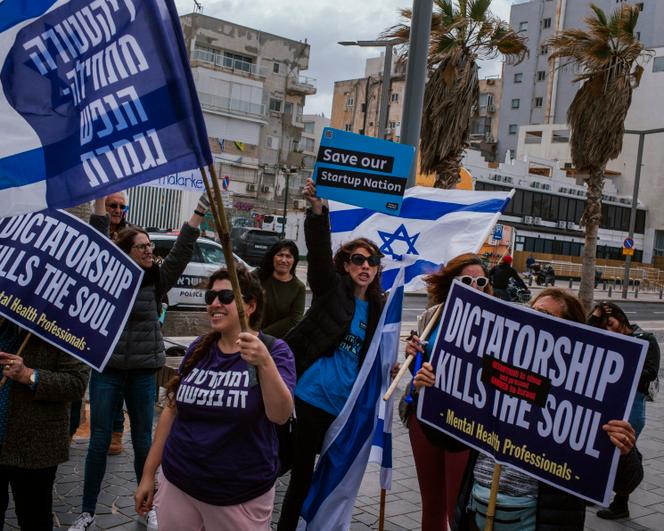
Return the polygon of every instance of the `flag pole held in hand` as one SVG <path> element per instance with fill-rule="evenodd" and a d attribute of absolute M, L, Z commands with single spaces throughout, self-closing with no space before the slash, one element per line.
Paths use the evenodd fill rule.
<path fill-rule="evenodd" d="M 384 402 L 388 400 L 394 392 L 402 378 L 415 358 L 415 356 L 408 356 L 383 397 Z M 443 308 L 443 304 L 440 304 L 436 310 L 432 318 L 426 326 L 420 339 L 421 342 L 426 341 L 432 331 L 436 325 L 440 317 Z"/>

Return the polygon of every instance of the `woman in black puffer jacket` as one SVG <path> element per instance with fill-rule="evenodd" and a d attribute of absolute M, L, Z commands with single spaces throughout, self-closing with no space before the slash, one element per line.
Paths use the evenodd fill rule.
<path fill-rule="evenodd" d="M 304 195 L 311 205 L 305 220 L 305 237 L 308 250 L 308 281 L 313 294 L 311 307 L 302 320 L 285 337 L 295 356 L 298 381 L 295 393 L 295 405 L 297 420 L 294 438 L 294 457 L 289 486 L 283 503 L 278 527 L 279 531 L 296 530 L 302 505 L 309 490 L 316 456 L 320 452 L 326 431 L 341 411 L 356 379 L 378 323 L 384 302 L 380 281 L 380 260 L 382 256 L 377 246 L 368 239 L 361 238 L 345 243 L 332 257 L 328 210 L 315 195 L 315 186 L 310 178 L 305 186 Z"/>

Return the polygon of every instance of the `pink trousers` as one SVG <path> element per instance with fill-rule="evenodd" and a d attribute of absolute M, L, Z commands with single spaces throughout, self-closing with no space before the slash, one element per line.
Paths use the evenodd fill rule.
<path fill-rule="evenodd" d="M 168 481 L 161 472 L 158 483 L 159 487 L 154 500 L 157 512 L 157 518 L 160 531 L 269 531 L 275 495 L 275 487 L 264 494 L 244 503 L 228 506 L 217 506 L 204 503 L 190 496 Z"/>

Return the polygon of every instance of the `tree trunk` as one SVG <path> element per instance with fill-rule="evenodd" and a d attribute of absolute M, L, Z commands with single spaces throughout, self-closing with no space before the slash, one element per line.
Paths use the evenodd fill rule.
<path fill-rule="evenodd" d="M 601 221 L 601 203 L 604 180 L 604 174 L 603 169 L 592 169 L 586 181 L 587 185 L 587 200 L 581 220 L 581 224 L 585 229 L 585 235 L 579 295 L 580 300 L 588 312 L 592 309 L 594 297 L 594 288 L 596 261 L 597 238 L 599 226 Z"/>

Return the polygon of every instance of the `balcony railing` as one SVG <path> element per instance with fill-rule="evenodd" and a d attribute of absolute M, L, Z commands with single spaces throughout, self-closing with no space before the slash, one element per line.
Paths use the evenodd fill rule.
<path fill-rule="evenodd" d="M 266 116 L 265 105 L 252 102 L 199 92 L 198 94 L 201 105 L 204 109 L 220 112 L 233 112 L 251 115 L 262 118 Z"/>
<path fill-rule="evenodd" d="M 299 75 L 292 74 L 288 76 L 288 89 L 296 92 L 300 92 L 309 95 L 315 94 L 317 91 L 316 85 L 317 83 L 316 79 L 310 77 Z"/>
<path fill-rule="evenodd" d="M 244 73 L 256 76 L 266 76 L 265 69 L 264 69 L 253 63 L 239 59 L 229 57 L 205 50 L 195 49 L 192 53 L 192 59 L 204 62 L 238 73 Z"/>

